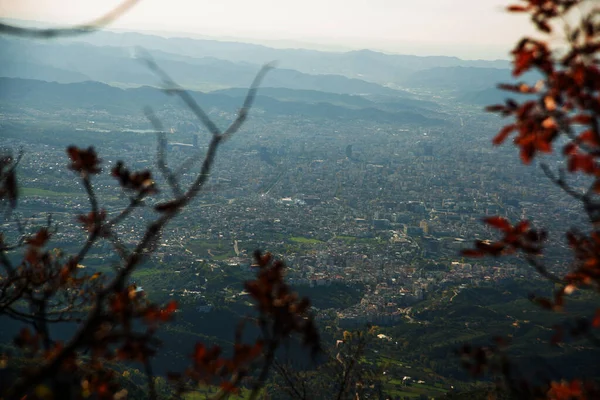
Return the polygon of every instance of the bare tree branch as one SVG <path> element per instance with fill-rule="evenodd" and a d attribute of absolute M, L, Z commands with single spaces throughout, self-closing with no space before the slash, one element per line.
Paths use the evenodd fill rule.
<path fill-rule="evenodd" d="M 559 170 L 559 175 L 557 176 L 555 175 L 547 164 L 543 163 L 542 162 L 541 167 L 543 171 L 549 179 L 551 181 L 558 186 L 566 193 L 577 200 L 582 201 L 585 199 L 585 195 L 573 189 L 566 181 L 564 174 L 564 170 Z"/>
<path fill-rule="evenodd" d="M 20 378 L 11 389 L 8 398 L 25 394 L 30 387 L 34 386 L 53 374 L 62 364 L 69 357 L 86 344 L 89 339 L 105 320 L 105 303 L 109 296 L 119 292 L 123 289 L 128 278 L 135 269 L 153 249 L 165 226 L 187 206 L 193 198 L 197 196 L 207 181 L 213 166 L 219 145 L 223 142 L 226 137 L 217 130 L 212 136 L 199 173 L 187 190 L 166 203 L 159 204 L 154 208 L 161 214 L 146 230 L 143 236 L 135 247 L 123 261 L 123 266 L 106 286 L 97 292 L 91 308 L 79 329 L 56 355 L 42 364 L 28 376 Z M 89 175 L 84 173 L 82 177 L 83 184 L 90 201 L 90 205 L 94 221 L 93 228 L 85 244 L 76 257 L 75 261 L 80 262 L 100 236 L 103 231 L 103 224 L 100 218 L 99 207 L 91 182 Z M 256 85 L 259 84 L 268 67 L 263 67 L 255 79 L 244 104 L 244 117 L 235 121 L 227 130 L 227 138 L 238 130 L 243 122 L 256 93 Z M 128 207 L 108 224 L 110 228 L 128 215 L 136 203 L 135 199 Z M 199 118 L 206 115 L 192 98 L 193 105 L 200 111 Z M 191 98 L 187 92 L 179 89 L 178 94 L 184 93 L 183 98 Z M 163 77 L 172 82 L 166 73 L 162 72 Z M 146 193 L 143 189 L 139 195 L 143 197 Z M 274 349 L 269 362 L 270 367 L 274 353 Z M 267 375 L 261 374 L 262 383 Z M 155 390 L 150 386 L 151 394 Z M 156 67 L 154 71 L 162 71 Z M 162 150 L 159 143 L 158 151 Z M 211 121 L 212 126 L 217 127 Z"/>
<path fill-rule="evenodd" d="M 165 88 L 165 92 L 169 94 L 175 94 L 179 96 L 189 108 L 209 131 L 213 135 L 220 135 L 221 133 L 219 129 L 216 125 L 198 104 L 188 92 L 175 83 L 169 75 L 157 65 L 151 56 L 145 49 L 138 47 L 137 49 L 140 54 L 139 59 L 161 79 Z"/>
<path fill-rule="evenodd" d="M 545 265 L 536 258 L 530 255 L 526 255 L 525 258 L 528 263 L 541 275 L 547 279 L 555 283 L 560 284 L 565 284 L 565 281 L 559 277 L 548 271 Z"/>
<path fill-rule="evenodd" d="M 246 96 L 242 107 L 238 113 L 237 117 L 231 125 L 227 128 L 223 134 L 224 139 L 227 140 L 237 131 L 246 120 L 248 113 L 254 102 L 258 89 L 269 70 L 275 68 L 276 64 L 275 62 L 271 62 L 264 65 L 254 79 Z"/>
<path fill-rule="evenodd" d="M 160 171 L 164 178 L 170 186 L 174 196 L 179 197 L 183 194 L 176 176 L 172 172 L 168 166 L 166 160 L 167 140 L 165 130 L 161 122 L 154 113 L 151 107 L 145 107 L 144 110 L 145 114 L 155 129 L 157 137 L 157 164 Z"/>
<path fill-rule="evenodd" d="M 4 23 L 0 23 L 0 34 L 5 34 L 22 37 L 33 38 L 49 38 L 71 36 L 75 36 L 90 33 L 98 30 L 108 25 L 118 18 L 137 4 L 140 0 L 125 0 L 116 8 L 99 18 L 84 24 L 65 28 L 53 28 L 45 29 L 20 27 Z"/>

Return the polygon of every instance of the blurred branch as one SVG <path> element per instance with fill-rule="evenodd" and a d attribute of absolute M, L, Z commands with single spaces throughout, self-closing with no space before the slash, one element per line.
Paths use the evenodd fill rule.
<path fill-rule="evenodd" d="M 108 25 L 125 13 L 141 0 L 126 0 L 117 7 L 106 14 L 99 18 L 84 24 L 76 26 L 64 28 L 53 28 L 45 29 L 20 27 L 4 23 L 0 23 L 0 34 L 4 34 L 29 38 L 47 38 L 71 36 L 75 36 L 93 32 L 98 30 Z"/>
<path fill-rule="evenodd" d="M 143 61 L 146 66 L 155 73 L 162 81 L 165 88 L 165 92 L 169 94 L 174 94 L 178 95 L 201 122 L 209 131 L 213 135 L 220 135 L 220 130 L 189 93 L 178 85 L 167 73 L 158 66 L 151 56 L 145 49 L 138 47 L 137 49 L 140 54 L 139 58 Z"/>
<path fill-rule="evenodd" d="M 169 75 L 159 67 L 148 53 L 142 47 L 137 49 L 141 53 L 140 58 L 144 63 L 162 79 L 165 90 L 168 94 L 174 94 L 180 97 L 189 108 L 196 115 L 209 131 L 213 135 L 220 135 L 226 140 L 230 138 L 240 127 L 247 117 L 248 111 L 252 107 L 258 89 L 267 72 L 275 67 L 275 62 L 265 64 L 258 73 L 251 84 L 237 117 L 231 125 L 222 133 L 216 125 L 198 104 L 189 92 L 177 85 Z"/>
<path fill-rule="evenodd" d="M 287 393 L 293 398 L 300 400 L 307 400 L 305 386 L 306 383 L 305 380 L 300 380 L 300 384 L 301 384 L 303 388 L 303 392 L 301 394 L 296 384 L 295 380 L 295 376 L 288 371 L 288 366 L 281 363 L 277 360 L 274 360 L 273 366 L 277 372 L 284 380 L 287 385 L 282 388 Z"/>
<path fill-rule="evenodd" d="M 558 176 L 553 172 L 547 164 L 543 163 L 541 165 L 542 170 L 551 182 L 558 186 L 566 193 L 572 197 L 577 200 L 584 201 L 585 199 L 585 195 L 577 191 L 570 186 L 566 181 L 565 173 L 564 169 L 560 168 L 558 172 Z"/>
<path fill-rule="evenodd" d="M 8 398 L 24 396 L 31 387 L 54 375 L 64 362 L 83 348 L 90 345 L 95 333 L 104 322 L 111 319 L 112 313 L 108 304 L 112 296 L 119 295 L 125 289 L 127 280 L 132 273 L 154 249 L 166 225 L 182 211 L 203 188 L 209 178 L 219 146 L 228 138 L 238 130 L 245 120 L 256 93 L 257 88 L 270 66 L 265 66 L 260 70 L 251 87 L 238 117 L 222 134 L 191 96 L 184 89 L 177 89 L 176 93 L 182 97 L 186 103 L 213 134 L 199 172 L 194 180 L 185 191 L 180 189 L 179 176 L 173 175 L 168 167 L 164 155 L 167 139 L 160 134 L 162 126 L 150 111 L 146 113 L 158 131 L 158 163 L 161 171 L 173 189 L 173 198 L 153 207 L 160 214 L 148 227 L 135 247 L 129 253 L 119 252 L 122 257 L 122 267 L 107 284 L 96 292 L 87 315 L 77 331 L 53 357 L 40 364 L 30 375 L 19 377 L 8 394 Z M 87 217 L 90 223 L 89 235 L 85 243 L 74 260 L 77 263 L 81 262 L 95 242 L 106 235 L 110 238 L 111 228 L 125 219 L 129 214 L 153 188 L 153 184 L 136 186 L 138 194 L 125 209 L 110 221 L 105 222 L 92 186 L 90 174 L 100 173 L 99 160 L 92 148 L 85 151 L 70 147 L 69 153 L 73 163 L 70 168 L 81 173 L 82 181 L 90 202 L 91 212 Z M 124 171 L 112 171 L 122 178 L 121 187 L 126 188 L 135 174 Z M 154 70 L 167 82 L 174 83 L 169 76 L 151 61 Z M 150 394 L 155 398 L 156 392 L 152 379 L 152 371 L 147 369 Z M 270 367 L 274 354 L 273 349 L 267 359 Z M 267 372 L 263 372 L 259 381 L 264 383 Z M 127 174 L 127 179 L 121 177 L 120 173 Z M 240 378 L 236 376 L 233 384 Z"/>
<path fill-rule="evenodd" d="M 542 276 L 552 282 L 558 284 L 565 284 L 565 281 L 559 277 L 548 271 L 545 265 L 533 256 L 529 255 L 526 255 L 525 258 L 528 263 Z"/>
<path fill-rule="evenodd" d="M 153 126 L 156 132 L 157 138 L 157 162 L 159 170 L 171 188 L 174 196 L 179 197 L 183 195 L 177 178 L 170 169 L 167 164 L 166 158 L 167 142 L 166 134 L 163 126 L 160 120 L 156 116 L 151 107 L 145 107 L 144 110 L 146 116 Z"/>

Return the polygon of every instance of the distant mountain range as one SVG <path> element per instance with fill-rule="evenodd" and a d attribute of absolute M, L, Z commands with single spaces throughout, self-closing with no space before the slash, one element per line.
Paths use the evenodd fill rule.
<path fill-rule="evenodd" d="M 374 107 L 390 111 L 407 110 L 412 110 L 421 112 L 425 111 L 430 112 L 439 108 L 438 104 L 432 101 L 428 101 L 409 98 L 390 96 L 367 96 L 356 95 L 340 94 L 311 90 L 264 87 L 260 89 L 260 96 L 266 96 L 284 101 L 291 101 L 315 104 L 322 103 L 327 103 L 354 108 Z M 236 97 L 240 97 L 245 95 L 247 88 L 231 88 L 213 91 L 212 93 L 221 93 Z"/>
<path fill-rule="evenodd" d="M 124 47 L 99 47 L 84 43 L 40 42 L 18 39 L 1 39 L 0 43 L 3 59 L 7 61 L 0 64 L 0 76 L 37 79 L 67 83 L 90 80 L 113 84 L 130 85 L 155 85 L 159 83 L 155 75 L 139 60 L 135 58 L 133 49 Z M 161 66 L 166 71 L 182 86 L 194 88 L 209 86 L 216 87 L 247 87 L 261 66 L 247 63 L 237 63 L 210 57 L 196 58 L 156 51 L 151 54 Z M 269 74 L 264 82 L 265 86 L 324 91 L 334 93 L 357 94 L 375 94 L 395 96 L 408 96 L 408 94 L 367 81 L 349 78 L 341 75 L 311 75 L 294 70 L 277 68 Z"/>
<path fill-rule="evenodd" d="M 93 80 L 121 87 L 156 86 L 160 84 L 155 75 L 136 58 L 136 46 L 141 46 L 150 52 L 152 56 L 180 85 L 195 90 L 205 91 L 247 87 L 262 64 L 278 59 L 280 67 L 270 73 L 264 83 L 264 87 L 324 92 L 332 94 L 382 96 L 392 103 L 408 102 L 415 107 L 415 98 L 409 90 L 444 91 L 460 101 L 478 104 L 493 93 L 496 83 L 512 81 L 508 60 L 463 60 L 455 57 L 439 56 L 424 57 L 420 56 L 387 54 L 366 50 L 343 52 L 328 52 L 300 49 L 277 49 L 255 44 L 186 38 L 165 38 L 160 36 L 136 33 L 119 33 L 103 31 L 79 37 L 52 41 L 39 41 L 10 38 L 0 38 L 0 51 L 4 62 L 0 64 L 0 76 L 70 83 Z M 356 102 L 365 101 L 345 98 L 341 105 L 363 107 Z M 330 96 L 326 102 L 336 105 L 340 98 L 335 99 Z M 301 96 L 301 92 L 295 92 L 293 96 Z M 377 108 L 390 109 L 380 104 Z M 291 100 L 307 101 L 297 98 Z"/>
<path fill-rule="evenodd" d="M 509 82 L 511 79 L 511 69 L 472 67 L 455 66 L 457 67 L 439 67 L 418 71 L 411 74 L 406 80 L 413 87 L 422 87 L 447 90 L 474 91 L 487 89 L 494 86 L 494 83 L 501 82 Z"/>
<path fill-rule="evenodd" d="M 138 33 L 117 33 L 105 31 L 78 37 L 71 40 L 82 41 L 99 46 L 121 46 L 126 47 L 141 46 L 150 50 L 156 50 L 193 57 L 213 57 L 234 62 L 245 62 L 257 64 L 278 60 L 283 68 L 292 68 L 301 72 L 312 74 L 337 74 L 378 83 L 402 82 L 411 72 L 439 67 L 453 67 L 457 66 L 495 68 L 509 68 L 508 60 L 463 60 L 456 57 L 438 56 L 422 56 L 387 54 L 368 50 L 341 52 L 329 52 L 301 49 L 277 49 L 255 44 L 211 40 L 183 38 L 166 38 L 158 36 Z"/>
<path fill-rule="evenodd" d="M 21 107 L 33 108 L 50 112 L 54 110 L 83 109 L 106 110 L 115 115 L 124 115 L 130 113 L 139 113 L 144 106 L 151 106 L 159 109 L 171 104 L 184 107 L 176 97 L 167 96 L 160 90 L 147 86 L 136 88 L 123 89 L 92 81 L 65 84 L 17 78 L 0 78 L 0 106 Z M 317 118 L 354 120 L 368 120 L 385 123 L 394 123 L 428 125 L 442 124 L 443 120 L 431 116 L 444 116 L 440 113 L 420 108 L 421 103 L 417 102 L 413 109 L 421 112 L 399 108 L 394 112 L 380 108 L 378 103 L 352 96 L 340 96 L 346 103 L 339 101 L 337 105 L 322 101 L 336 95 L 316 92 L 312 97 L 306 92 L 293 96 L 293 90 L 287 90 L 287 96 L 297 101 L 285 101 L 261 94 L 256 98 L 255 107 L 262 110 L 264 116 L 297 116 Z M 245 91 L 236 89 L 222 93 L 206 93 L 190 91 L 191 95 L 204 107 L 232 111 L 237 110 L 242 102 Z M 346 104 L 353 100 L 357 102 L 353 105 Z M 280 89 L 270 89 L 276 93 Z"/>
<path fill-rule="evenodd" d="M 435 68 L 413 73 L 409 79 L 413 87 L 418 87 L 449 92 L 460 102 L 481 105 L 489 105 L 503 102 L 507 98 L 523 98 L 523 95 L 508 92 L 497 89 L 497 84 L 515 82 L 510 69 L 463 67 L 449 67 L 447 68 Z M 529 72 L 519 77 L 518 81 L 533 85 L 536 81 L 542 78 L 540 74 L 533 72 Z"/>

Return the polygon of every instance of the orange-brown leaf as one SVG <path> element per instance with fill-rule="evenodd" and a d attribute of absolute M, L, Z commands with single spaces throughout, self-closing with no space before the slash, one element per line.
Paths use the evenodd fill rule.
<path fill-rule="evenodd" d="M 499 133 L 494 137 L 493 142 L 494 145 L 498 145 L 504 142 L 511 132 L 515 130 L 517 126 L 514 124 L 509 124 L 511 125 L 507 125 L 501 129 Z"/>
<path fill-rule="evenodd" d="M 49 239 L 50 238 L 50 234 L 47 228 L 42 228 L 32 237 L 26 240 L 26 243 L 34 247 L 41 247 L 45 245 Z"/>
<path fill-rule="evenodd" d="M 600 327 L 600 308 L 597 308 L 594 317 L 592 321 L 592 326 L 596 328 Z"/>
<path fill-rule="evenodd" d="M 512 5 L 507 7 L 507 11 L 512 12 L 526 12 L 529 10 L 529 6 Z"/>
<path fill-rule="evenodd" d="M 500 230 L 507 231 L 511 229 L 511 226 L 509 222 L 504 218 L 496 216 L 492 216 L 494 217 L 488 217 L 483 219 L 484 223 L 493 227 Z"/>

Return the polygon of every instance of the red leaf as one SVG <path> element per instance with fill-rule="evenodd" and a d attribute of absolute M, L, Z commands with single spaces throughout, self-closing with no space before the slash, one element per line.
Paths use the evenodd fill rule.
<path fill-rule="evenodd" d="M 494 137 L 493 142 L 494 145 L 498 145 L 504 142 L 508 136 L 512 131 L 516 129 L 516 124 L 511 124 L 502 128 L 500 132 Z"/>
<path fill-rule="evenodd" d="M 575 143 L 571 142 L 567 144 L 566 144 L 563 149 L 563 155 L 568 155 L 575 154 L 577 151 L 577 146 Z"/>
<path fill-rule="evenodd" d="M 526 145 L 521 148 L 520 157 L 523 163 L 526 164 L 530 164 L 535 154 L 535 148 L 533 144 L 530 144 Z"/>
<path fill-rule="evenodd" d="M 571 118 L 571 123 L 581 124 L 586 125 L 590 124 L 592 121 L 593 120 L 591 116 L 584 114 L 579 114 Z"/>
<path fill-rule="evenodd" d="M 522 6 L 518 5 L 512 5 L 507 7 L 507 11 L 512 12 L 527 12 L 529 9 L 529 7 Z"/>
<path fill-rule="evenodd" d="M 487 106 L 485 109 L 485 111 L 490 112 L 498 112 L 503 111 L 507 108 L 503 105 L 499 104 L 500 105 L 495 105 Z"/>
<path fill-rule="evenodd" d="M 586 154 L 572 154 L 568 161 L 568 167 L 569 172 L 575 172 L 581 170 L 589 174 L 593 174 L 596 170 L 596 166 L 595 161 L 592 155 Z"/>
<path fill-rule="evenodd" d="M 538 28 L 539 29 L 543 32 L 547 33 L 551 33 L 552 30 L 550 25 L 545 21 L 536 21 L 536 24 Z"/>
<path fill-rule="evenodd" d="M 44 246 L 47 242 L 49 240 L 50 236 L 49 232 L 47 228 L 41 228 L 36 234 L 35 236 L 28 239 L 27 240 L 27 244 L 28 244 L 35 247 L 40 247 Z"/>
<path fill-rule="evenodd" d="M 511 227 L 510 223 L 504 218 L 496 216 L 492 217 L 484 218 L 483 222 L 495 228 L 505 231 L 510 231 Z"/>
<path fill-rule="evenodd" d="M 520 221 L 514 228 L 514 232 L 518 233 L 519 234 L 525 233 L 529 227 L 529 222 L 526 220 L 522 220 L 524 221 Z"/>
<path fill-rule="evenodd" d="M 598 135 L 596 134 L 591 130 L 587 130 L 580 134 L 578 138 L 580 142 L 587 143 L 593 145 L 598 145 L 597 139 Z"/>
<path fill-rule="evenodd" d="M 594 182 L 593 187 L 593 191 L 596 193 L 600 193 L 600 179 L 596 179 Z"/>
<path fill-rule="evenodd" d="M 169 313 L 172 313 L 176 311 L 178 307 L 177 308 L 177 303 L 175 300 L 171 300 L 167 305 L 165 308 L 165 311 Z"/>
<path fill-rule="evenodd" d="M 101 172 L 101 169 L 99 168 L 100 160 L 97 155 L 93 147 L 90 147 L 86 150 L 77 148 L 76 146 L 71 146 L 67 148 L 67 153 L 72 162 L 69 168 L 72 170 L 88 174 L 97 174 Z"/>
<path fill-rule="evenodd" d="M 567 241 L 571 247 L 576 247 L 578 243 L 578 241 L 575 235 L 572 231 L 568 231 L 566 234 L 566 237 Z"/>
<path fill-rule="evenodd" d="M 538 305 L 545 309 L 552 310 L 554 307 L 553 303 L 549 300 L 545 298 L 536 298 L 535 301 Z"/>
<path fill-rule="evenodd" d="M 596 310 L 594 317 L 592 321 L 592 326 L 596 328 L 600 327 L 600 308 Z"/>

